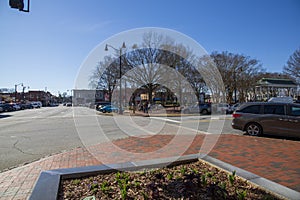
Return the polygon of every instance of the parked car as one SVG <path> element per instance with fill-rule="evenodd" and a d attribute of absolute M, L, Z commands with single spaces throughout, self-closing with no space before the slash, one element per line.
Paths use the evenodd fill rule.
<path fill-rule="evenodd" d="M 10 105 L 12 106 L 14 112 L 15 111 L 21 110 L 21 108 L 19 104 L 15 103 L 11 103 Z"/>
<path fill-rule="evenodd" d="M 205 115 L 210 114 L 211 112 L 211 104 L 207 103 L 198 103 L 200 104 L 196 104 L 189 106 L 188 106 L 183 109 L 183 113 L 187 114 L 192 113 L 199 113 Z"/>
<path fill-rule="evenodd" d="M 292 137 L 300 137 L 300 105 L 294 103 L 264 102 L 257 102 L 255 103 L 246 103 L 240 106 L 233 114 L 232 126 L 234 129 L 238 129 L 244 131 L 248 134 L 254 136 L 258 136 L 264 134 L 269 134 L 285 136 Z"/>
<path fill-rule="evenodd" d="M 3 112 L 8 112 L 13 111 L 13 106 L 10 104 L 6 103 L 4 104 L 0 104 L 0 106 L 3 110 Z"/>
<path fill-rule="evenodd" d="M 20 104 L 21 110 L 28 109 L 32 109 L 33 107 L 31 103 L 22 103 L 24 104 Z"/>
<path fill-rule="evenodd" d="M 233 105 L 230 107 L 231 114 L 232 113 L 237 110 L 237 109 L 241 104 L 242 103 L 237 103 Z"/>
<path fill-rule="evenodd" d="M 111 105 L 107 105 L 99 109 L 99 111 L 104 113 L 108 112 L 109 113 L 113 112 L 117 112 L 120 110 L 116 107 Z"/>
<path fill-rule="evenodd" d="M 98 102 L 100 103 L 96 103 L 95 108 L 97 108 L 95 109 L 99 111 L 102 107 L 109 105 L 111 105 L 111 103 L 109 102 Z"/>
<path fill-rule="evenodd" d="M 0 108 L 0 112 L 3 112 L 3 108 L 1 106 Z"/>
<path fill-rule="evenodd" d="M 293 98 L 291 97 L 273 97 L 269 99 L 268 102 L 274 102 L 289 103 L 293 103 Z"/>
<path fill-rule="evenodd" d="M 232 113 L 231 110 L 231 106 L 227 103 L 219 103 L 217 104 L 212 104 L 212 109 L 213 113 L 226 114 Z"/>
<path fill-rule="evenodd" d="M 41 107 L 40 103 L 36 102 L 31 102 L 32 107 L 35 108 L 41 108 Z"/>

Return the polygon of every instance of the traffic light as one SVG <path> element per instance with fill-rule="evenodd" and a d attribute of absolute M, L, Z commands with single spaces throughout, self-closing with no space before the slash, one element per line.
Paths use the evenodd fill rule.
<path fill-rule="evenodd" d="M 24 4 L 23 0 L 9 0 L 9 4 L 11 8 L 19 9 L 21 11 L 25 10 L 24 9 Z"/>

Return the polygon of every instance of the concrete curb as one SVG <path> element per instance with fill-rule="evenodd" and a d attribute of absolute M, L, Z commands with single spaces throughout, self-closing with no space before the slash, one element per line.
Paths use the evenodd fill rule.
<path fill-rule="evenodd" d="M 144 169 L 158 168 L 166 166 L 171 166 L 193 162 L 194 162 L 200 159 L 210 164 L 229 172 L 229 173 L 235 171 L 238 176 L 249 181 L 251 183 L 257 185 L 279 197 L 294 200 L 298 200 L 300 196 L 300 193 L 291 189 L 266 179 L 252 173 L 211 157 L 206 155 L 198 154 L 192 154 L 179 157 L 172 157 L 149 160 L 145 160 L 133 162 L 129 162 L 118 164 L 114 164 L 94 166 L 75 168 L 59 169 L 46 171 L 41 172 L 41 173 L 30 197 L 29 196 L 29 200 L 40 200 L 42 196 L 44 200 L 52 200 L 57 199 L 60 184 L 61 180 L 68 179 L 82 178 L 83 177 L 91 176 L 102 173 L 109 173 L 119 171 L 136 171 Z"/>
<path fill-rule="evenodd" d="M 300 192 L 298 192 L 289 188 L 269 180 L 247 171 L 224 162 L 209 156 L 203 155 L 198 156 L 203 160 L 230 173 L 234 171 L 236 171 L 236 175 L 237 175 L 242 178 L 245 179 L 253 184 L 258 186 L 270 192 L 275 195 L 279 196 L 279 197 L 288 199 L 293 200 L 299 200 L 300 198 Z"/>

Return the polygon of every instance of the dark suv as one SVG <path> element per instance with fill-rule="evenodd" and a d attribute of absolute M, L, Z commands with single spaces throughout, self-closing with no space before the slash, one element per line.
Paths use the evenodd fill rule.
<path fill-rule="evenodd" d="M 269 134 L 286 136 L 291 137 L 300 137 L 300 105 L 292 103 L 284 103 L 258 102 L 254 103 L 246 103 L 241 105 L 233 114 L 232 128 L 237 129 L 244 131 L 248 134 L 254 136 L 258 136 L 264 133 Z"/>

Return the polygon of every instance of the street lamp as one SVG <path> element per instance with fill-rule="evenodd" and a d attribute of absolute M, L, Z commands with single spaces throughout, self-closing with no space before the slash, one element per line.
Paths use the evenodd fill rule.
<path fill-rule="evenodd" d="M 238 70 L 235 66 L 234 71 L 233 77 L 234 81 L 234 101 L 235 105 L 237 102 L 237 78 L 236 73 L 239 72 L 237 73 L 241 73 L 243 72 L 243 68 L 239 68 Z M 239 93 L 239 100 L 240 102 L 240 98 L 241 98 Z"/>
<path fill-rule="evenodd" d="M 23 87 L 23 83 L 18 83 L 20 84 L 15 84 L 15 97 L 14 101 L 16 104 L 17 92 L 17 86 L 20 85 Z"/>
<path fill-rule="evenodd" d="M 105 49 L 105 51 L 108 51 L 108 47 L 112 48 L 113 49 L 118 52 L 119 52 L 119 79 L 120 77 L 119 85 L 120 89 L 119 87 L 119 114 L 123 114 L 122 109 L 122 105 L 121 100 L 122 102 L 121 83 L 121 79 L 122 73 L 121 75 L 122 71 L 121 73 L 122 63 L 121 57 L 122 55 L 122 49 L 125 49 L 126 47 L 125 42 L 123 42 L 122 47 L 121 47 L 118 49 L 108 44 L 106 44 Z"/>
<path fill-rule="evenodd" d="M 236 74 L 236 70 L 234 67 L 234 78 L 233 76 L 234 80 L 234 102 L 236 105 L 237 101 L 237 87 Z"/>

